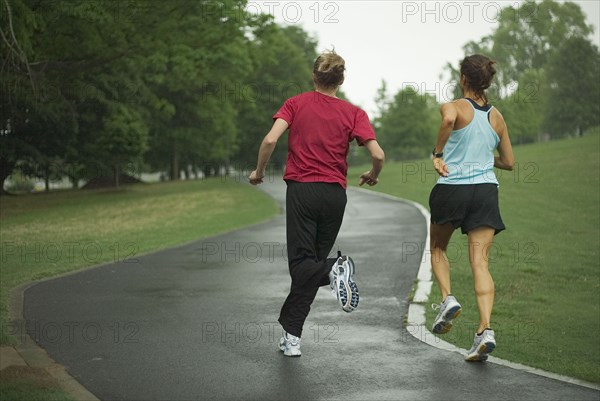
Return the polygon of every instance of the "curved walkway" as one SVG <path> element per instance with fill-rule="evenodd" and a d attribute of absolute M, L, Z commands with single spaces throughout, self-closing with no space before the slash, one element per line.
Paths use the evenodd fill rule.
<path fill-rule="evenodd" d="M 459 354 L 438 350 L 413 338 L 404 326 L 409 295 L 419 268 L 426 230 L 421 213 L 413 206 L 370 193 L 349 189 L 345 219 L 336 247 L 351 255 L 357 264 L 357 280 L 361 293 L 361 306 L 351 314 L 343 313 L 327 290 L 320 291 L 305 327 L 301 358 L 285 358 L 275 349 L 281 330 L 276 320 L 290 283 L 285 257 L 285 219 L 282 214 L 267 223 L 140 257 L 135 262 L 106 265 L 33 285 L 24 294 L 23 314 L 28 331 L 50 356 L 101 400 L 182 400 L 215 399 L 274 400 L 287 399 L 426 400 L 585 400 L 599 400 L 599 391 L 527 373 L 492 363 L 465 363 Z M 283 204 L 285 187 L 279 179 L 261 187 Z"/>

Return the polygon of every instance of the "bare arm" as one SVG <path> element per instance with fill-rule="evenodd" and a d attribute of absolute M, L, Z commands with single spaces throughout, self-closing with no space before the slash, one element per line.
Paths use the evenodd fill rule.
<path fill-rule="evenodd" d="M 514 164 L 515 162 L 511 142 L 508 133 L 508 129 L 501 113 L 494 109 L 492 112 L 491 119 L 492 125 L 494 129 L 498 134 L 500 138 L 498 149 L 499 156 L 494 156 L 494 167 L 506 170 L 513 170 Z"/>
<path fill-rule="evenodd" d="M 257 165 L 256 169 L 250 174 L 249 179 L 250 183 L 254 185 L 262 183 L 262 179 L 265 175 L 266 166 L 276 146 L 278 140 L 288 127 L 288 123 L 279 117 L 274 123 L 270 131 L 267 133 L 262 142 L 259 151 Z"/>
<path fill-rule="evenodd" d="M 383 150 L 380 146 L 376 140 L 369 140 L 364 144 L 371 156 L 372 160 L 372 168 L 370 171 L 363 173 L 360 177 L 359 185 L 361 186 L 366 183 L 371 186 L 378 184 L 378 177 L 383 167 L 385 160 L 385 155 Z"/>
<path fill-rule="evenodd" d="M 442 119 L 434 151 L 438 154 L 442 152 L 451 134 L 458 116 L 458 111 L 456 105 L 453 103 L 446 103 L 441 106 L 440 111 Z M 433 158 L 434 169 L 442 176 L 447 176 L 449 173 L 448 169 L 442 158 Z"/>

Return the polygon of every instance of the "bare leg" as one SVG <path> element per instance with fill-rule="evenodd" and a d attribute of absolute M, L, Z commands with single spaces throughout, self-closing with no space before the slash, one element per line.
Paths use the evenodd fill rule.
<path fill-rule="evenodd" d="M 449 241 L 454 231 L 453 225 L 449 223 L 444 225 L 431 224 L 430 233 L 430 240 L 431 260 L 432 270 L 435 276 L 442 295 L 442 300 L 444 300 L 447 295 L 451 293 L 450 274 L 450 268 L 448 260 L 445 253 Z"/>
<path fill-rule="evenodd" d="M 475 294 L 480 317 L 480 322 L 477 332 L 480 333 L 491 325 L 491 316 L 494 300 L 494 283 L 488 268 L 488 257 L 490 248 L 492 244 L 495 230 L 489 227 L 480 227 L 473 230 L 468 233 L 469 252 L 469 259 L 473 273 Z"/>

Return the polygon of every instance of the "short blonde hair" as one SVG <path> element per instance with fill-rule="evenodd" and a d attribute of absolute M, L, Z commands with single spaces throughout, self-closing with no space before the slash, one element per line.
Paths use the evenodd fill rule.
<path fill-rule="evenodd" d="M 330 51 L 327 51 L 318 56 L 314 64 L 313 70 L 315 83 L 319 86 L 325 88 L 335 88 L 339 86 L 344 82 L 345 60 L 335 52 L 335 49 Z"/>

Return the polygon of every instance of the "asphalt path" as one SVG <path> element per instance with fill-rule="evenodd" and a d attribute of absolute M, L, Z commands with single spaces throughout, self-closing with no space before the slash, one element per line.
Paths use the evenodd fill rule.
<path fill-rule="evenodd" d="M 357 266 L 356 278 L 361 296 L 359 308 L 351 314 L 344 313 L 327 290 L 320 290 L 304 329 L 301 358 L 286 358 L 275 348 L 282 331 L 276 320 L 290 285 L 285 248 L 285 218 L 282 214 L 263 224 L 186 245 L 98 267 L 34 285 L 25 291 L 23 311 L 27 332 L 74 377 L 101 400 L 198 400 L 202 399 L 253 400 L 311 400 L 330 399 L 361 400 L 600 400 L 599 391 L 489 363 L 465 363 L 459 354 L 436 349 L 411 336 L 404 327 L 410 292 L 416 277 L 421 256 L 415 249 L 421 249 L 426 235 L 425 221 L 417 209 L 408 204 L 350 189 L 344 222 L 333 252 L 338 249 L 352 256 Z M 284 208 L 285 186 L 279 178 L 261 186 Z"/>

